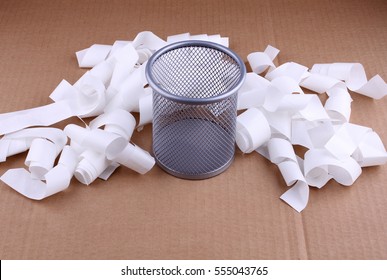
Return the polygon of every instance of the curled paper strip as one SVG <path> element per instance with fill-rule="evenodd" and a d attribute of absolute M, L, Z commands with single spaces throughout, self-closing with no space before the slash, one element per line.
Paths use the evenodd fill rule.
<path fill-rule="evenodd" d="M 320 188 L 323 186 L 332 178 L 341 184 L 347 186 L 352 185 L 355 181 L 360 175 L 362 171 L 360 165 L 353 158 L 349 156 L 345 157 L 341 157 L 340 160 L 335 157 L 326 150 L 324 149 L 311 149 L 305 153 L 304 165 L 305 173 L 305 177 L 309 185 L 314 186 Z"/>
<path fill-rule="evenodd" d="M 334 63 L 330 64 L 316 64 L 312 66 L 311 73 L 318 73 L 344 81 L 346 85 L 350 90 L 375 99 L 379 99 L 387 95 L 387 85 L 385 81 L 378 75 L 376 75 L 368 81 L 366 75 L 364 68 L 360 63 Z"/>
<path fill-rule="evenodd" d="M 61 82 L 52 93 L 50 96 L 51 99 L 60 104 L 65 104 L 70 107 L 72 111 L 71 116 L 89 117 L 99 115 L 103 110 L 104 106 L 106 102 L 105 97 L 105 87 L 102 81 L 92 75 L 88 72 L 78 80 L 74 86 L 73 86 L 63 79 Z"/>
<path fill-rule="evenodd" d="M 137 50 L 138 57 L 139 55 L 138 63 L 141 64 L 145 63 L 152 55 L 153 54 L 152 50 L 151 50 L 147 48 L 140 48 L 135 50 Z"/>
<path fill-rule="evenodd" d="M 119 163 L 113 162 L 97 177 L 99 178 L 106 181 L 106 179 L 107 181 L 110 177 L 114 172 L 120 165 Z"/>
<path fill-rule="evenodd" d="M 245 81 L 238 92 L 238 103 L 237 108 L 238 110 L 245 109 L 262 106 L 264 104 L 266 96 L 266 90 L 270 83 L 269 81 L 262 77 L 253 73 L 247 73 L 246 76 Z"/>
<path fill-rule="evenodd" d="M 309 197 L 309 187 L 303 174 L 303 160 L 295 154 L 292 144 L 288 140 L 274 137 L 267 142 L 265 146 L 262 146 L 256 151 L 278 166 L 280 172 L 287 186 L 293 186 L 283 194 L 280 198 L 300 213 L 306 207 Z"/>
<path fill-rule="evenodd" d="M 333 121 L 344 122 L 349 122 L 351 113 L 351 102 L 353 101 L 350 95 L 346 89 L 341 88 L 333 88 L 327 91 L 328 98 L 325 103 L 324 107 L 330 117 Z"/>
<path fill-rule="evenodd" d="M 52 93 L 50 97 L 56 102 L 51 104 L 31 109 L 24 110 L 3 114 L 0 115 L 0 135 L 10 133 L 32 126 L 48 126 L 73 116 L 81 115 L 86 116 L 93 115 L 99 112 L 104 103 L 103 92 L 102 86 L 98 92 L 87 90 L 87 94 L 83 94 L 77 89 L 70 85 L 67 81 L 63 80 Z"/>
<path fill-rule="evenodd" d="M 66 126 L 64 131 L 71 140 L 76 142 L 80 145 L 88 149 L 90 149 L 100 153 L 105 156 L 109 159 L 116 157 L 119 153 L 123 151 L 128 142 L 125 138 L 121 136 L 114 133 L 109 132 L 105 130 L 97 129 L 93 129 L 91 130 L 72 124 Z"/>
<path fill-rule="evenodd" d="M 108 53 L 108 58 L 112 56 L 116 51 L 127 45 L 127 44 L 132 42 L 133 41 L 121 40 L 116 40 L 113 44 L 109 54 Z"/>
<path fill-rule="evenodd" d="M 29 149 L 33 140 L 39 138 L 47 139 L 55 145 L 57 155 L 63 148 L 67 141 L 67 138 L 65 134 L 62 130 L 55 128 L 29 128 L 12 133 L 4 135 L 0 140 L 0 162 L 5 161 L 8 156 L 12 156 L 25 151 Z"/>
<path fill-rule="evenodd" d="M 139 112 L 139 100 L 140 96 L 144 95 L 145 91 L 144 87 L 147 83 L 145 75 L 146 62 L 138 68 L 132 71 L 121 84 L 117 93 L 110 101 L 105 107 L 105 112 L 110 111 L 118 109 L 122 109 L 126 110 L 130 112 Z"/>
<path fill-rule="evenodd" d="M 387 153 L 385 148 L 379 136 L 373 131 L 369 131 L 360 142 L 358 146 L 352 155 L 353 158 L 359 163 L 361 167 L 375 166 L 380 165 L 387 163 Z"/>
<path fill-rule="evenodd" d="M 240 150 L 245 153 L 249 153 L 253 151 L 266 142 L 270 138 L 271 134 L 270 128 L 265 117 L 259 109 L 251 108 L 246 111 L 237 117 L 236 138 L 236 142 Z"/>
<path fill-rule="evenodd" d="M 137 146 L 129 143 L 125 148 L 118 156 L 113 159 L 113 161 L 117 162 L 141 174 L 145 174 L 154 166 L 155 160 L 149 153 Z"/>
<path fill-rule="evenodd" d="M 273 69 L 265 75 L 265 78 L 271 81 L 279 77 L 287 77 L 292 79 L 298 84 L 304 79 L 308 77 L 311 74 L 307 72 L 308 68 L 304 66 L 294 62 L 287 62 L 274 69 Z"/>
<path fill-rule="evenodd" d="M 287 203 L 299 212 L 301 212 L 305 208 L 308 203 L 309 195 L 309 187 L 307 183 L 300 167 L 300 162 L 303 165 L 302 159 L 298 158 L 294 152 L 293 146 L 289 141 L 279 138 L 272 138 L 267 145 L 269 153 L 269 158 L 271 162 L 277 164 L 282 176 L 285 181 L 287 186 L 295 185 L 291 188 L 281 196 L 281 199 Z"/>
<path fill-rule="evenodd" d="M 138 54 L 136 50 L 133 46 L 132 43 L 128 43 L 128 44 L 117 51 L 110 57 L 109 57 L 107 61 L 114 64 L 114 68 L 111 79 L 109 87 L 119 90 L 121 84 L 133 70 L 139 58 Z"/>
<path fill-rule="evenodd" d="M 147 124 L 152 123 L 153 113 L 153 102 L 152 89 L 148 88 L 144 90 L 146 93 L 140 97 L 139 101 L 139 105 L 140 119 L 138 126 L 138 129 L 142 127 Z"/>
<path fill-rule="evenodd" d="M 33 140 L 25 161 L 25 165 L 29 167 L 29 170 L 31 174 L 32 178 L 42 180 L 48 171 L 51 170 L 54 165 L 55 158 L 57 157 L 57 153 L 56 149 L 55 144 L 47 140 L 41 138 L 37 138 Z"/>
<path fill-rule="evenodd" d="M 76 52 L 76 55 L 79 67 L 84 68 L 90 68 L 95 66 L 99 63 L 103 61 L 108 55 L 110 51 L 112 46 L 110 45 L 94 44 L 88 48 L 80 51 Z"/>
<path fill-rule="evenodd" d="M 136 123 L 136 121 L 132 114 L 124 110 L 120 109 L 116 109 L 116 110 L 102 114 L 90 122 L 89 125 L 91 129 L 102 128 L 100 127 L 104 126 L 104 130 L 117 134 L 123 137 L 128 141 L 129 141 L 133 133 Z"/>
<path fill-rule="evenodd" d="M 78 110 L 77 115 L 81 117 L 92 117 L 101 114 L 106 103 L 105 94 L 105 85 L 101 80 L 89 73 L 87 73 L 79 80 L 74 84 L 74 88 L 76 88 L 80 91 L 77 97 Z"/>
<path fill-rule="evenodd" d="M 249 55 L 248 59 L 254 73 L 263 73 L 269 66 L 269 71 L 265 74 L 265 79 L 253 73 L 248 73 L 245 82 L 238 95 L 238 109 L 249 109 L 238 116 L 236 141 L 239 148 L 244 152 L 252 148 L 278 166 L 281 173 L 287 185 L 293 187 L 280 197 L 299 212 L 307 205 L 309 193 L 309 185 L 321 188 L 332 178 L 342 185 L 352 185 L 361 173 L 361 166 L 369 166 L 387 163 L 387 153 L 378 135 L 369 128 L 356 125 L 349 123 L 352 99 L 347 88 L 375 98 L 379 98 L 385 95 L 385 83 L 379 76 L 367 82 L 364 70 L 360 64 L 316 64 L 310 73 L 307 67 L 294 62 L 287 62 L 276 68 L 272 61 L 275 56 L 276 51 L 271 58 L 267 53 L 268 47 L 265 52 L 258 52 Z M 248 110 L 257 109 L 263 114 L 271 132 L 268 138 L 262 141 L 258 145 L 252 146 L 253 131 L 257 132 L 254 138 L 258 139 L 259 131 L 262 127 L 261 122 L 245 120 Z M 306 153 L 304 160 L 295 155 L 292 145 L 301 145 L 309 149 Z M 317 95 L 305 94 L 299 86 L 321 94 L 326 93 L 328 97 L 324 107 Z M 242 119 L 246 127 L 241 128 Z"/>
<path fill-rule="evenodd" d="M 263 106 L 266 110 L 270 112 L 283 111 L 298 111 L 306 107 L 310 103 L 311 96 L 307 95 L 304 95 L 301 89 L 293 80 L 287 77 L 279 77 L 272 81 L 271 85 L 268 86 L 266 90 L 266 97 Z M 300 94 L 291 94 L 294 92 L 302 93 Z"/>
<path fill-rule="evenodd" d="M 45 182 L 33 178 L 29 172 L 23 168 L 11 169 L 3 174 L 0 179 L 12 188 L 23 195 L 31 199 L 40 200 L 67 189 L 69 185 L 75 169 L 75 167 L 78 161 L 77 155 L 70 146 L 65 146 L 60 157 L 58 164 L 44 175 Z"/>
<path fill-rule="evenodd" d="M 99 80 L 103 82 L 104 86 L 107 87 L 110 83 L 111 78 L 113 73 L 114 67 L 113 65 L 105 61 L 103 61 L 91 69 L 89 70 L 91 71 L 86 72 L 85 75 L 88 73 L 93 76 Z"/>
<path fill-rule="evenodd" d="M 293 147 L 290 142 L 284 139 L 278 138 L 273 138 L 268 141 L 268 142 L 267 146 L 269 154 L 269 158 L 272 163 L 277 164 L 278 164 L 286 160 L 290 160 L 294 162 L 297 162 L 297 160 Z"/>
<path fill-rule="evenodd" d="M 212 35 L 203 34 L 193 35 L 186 33 L 169 36 L 166 42 L 148 30 L 140 33 L 131 41 L 115 41 L 113 45 L 94 45 L 76 53 L 79 67 L 91 68 L 73 86 L 63 79 L 50 96 L 54 103 L 36 108 L 10 113 L 0 114 L 0 135 L 6 134 L 0 140 L 0 163 L 10 156 L 30 149 L 25 162 L 30 172 L 22 168 L 8 170 L 0 179 L 22 194 L 33 199 L 41 199 L 67 188 L 73 175 L 83 184 L 90 184 L 99 177 L 106 180 L 120 164 L 142 174 L 147 172 L 155 165 L 155 160 L 148 152 L 129 142 L 137 122 L 129 112 L 140 112 L 139 128 L 152 121 L 152 100 L 151 89 L 146 87 L 145 67 L 150 56 L 157 50 L 172 42 L 184 40 L 205 40 L 228 46 L 228 38 L 218 34 Z M 302 211 L 308 203 L 309 186 L 321 187 L 332 178 L 342 185 L 352 185 L 361 173 L 361 167 L 379 165 L 387 162 L 387 153 L 379 136 L 369 128 L 349 123 L 352 99 L 347 89 L 377 99 L 387 95 L 387 85 L 379 75 L 367 81 L 363 66 L 358 63 L 315 64 L 310 72 L 307 67 L 294 62 L 288 62 L 276 67 L 273 62 L 280 51 L 269 45 L 264 52 L 249 53 L 248 60 L 254 72 L 248 73 L 244 84 L 238 92 L 238 110 L 246 110 L 237 117 L 236 143 L 245 154 L 255 150 L 277 165 L 287 186 L 292 187 L 280 197 L 297 211 Z M 43 128 L 23 129 L 32 126 L 48 126 L 73 116 L 84 117 L 97 117 L 89 123 L 90 127 L 86 128 L 69 124 L 65 129 L 66 134 L 59 129 Z M 321 94 L 326 93 L 328 98 L 323 106 L 317 95 L 305 94 L 301 87 Z M 302 145 L 308 149 L 303 158 L 296 156 L 292 145 Z M 218 118 L 221 114 L 222 109 L 211 107 L 211 113 Z M 63 148 L 58 164 L 54 167 L 55 158 Z M 66 133 L 71 139 L 71 146 L 64 146 L 67 141 Z M 257 75 L 266 72 L 265 77 Z"/>
<path fill-rule="evenodd" d="M 10 113 L 0 114 L 0 135 L 14 132 L 28 127 L 35 126 L 49 126 L 63 120 L 76 115 L 73 109 L 73 104 L 66 101 L 64 101 L 30 109 L 23 110 Z"/>
<path fill-rule="evenodd" d="M 138 34 L 133 41 L 133 45 L 136 49 L 140 47 L 142 48 L 146 48 L 154 51 L 159 49 L 163 47 L 167 44 L 167 42 L 163 40 L 153 33 L 149 31 L 145 31 L 138 33 Z"/>
<path fill-rule="evenodd" d="M 260 74 L 270 67 L 274 68 L 275 67 L 273 63 L 273 61 L 278 54 L 279 50 L 269 45 L 268 45 L 264 52 L 256 52 L 252 53 L 247 56 L 247 59 L 251 67 L 252 71 L 256 73 L 256 74 Z"/>
<path fill-rule="evenodd" d="M 341 81 L 337 79 L 319 74 L 315 73 L 310 73 L 300 84 L 301 86 L 310 90 L 316 92 L 320 94 L 327 92 L 327 91 L 336 87 L 343 88 L 341 89 L 346 89 L 346 88 L 345 84 Z"/>
<path fill-rule="evenodd" d="M 284 161 L 278 164 L 278 167 L 287 185 L 288 186 L 293 186 L 283 194 L 282 194 L 280 198 L 296 210 L 296 211 L 301 212 L 307 205 L 309 197 L 309 187 L 303 175 L 299 162 L 288 160 L 289 161 Z"/>
<path fill-rule="evenodd" d="M 80 161 L 76 167 L 74 175 L 79 182 L 86 185 L 90 185 L 94 181 L 110 166 L 111 162 L 105 156 L 105 155 L 92 150 L 87 150 L 80 155 Z"/>

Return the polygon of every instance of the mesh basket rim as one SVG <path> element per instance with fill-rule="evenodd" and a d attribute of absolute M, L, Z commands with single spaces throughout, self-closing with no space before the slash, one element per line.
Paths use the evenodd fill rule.
<path fill-rule="evenodd" d="M 185 41 L 182 41 L 170 44 L 160 49 L 153 54 L 150 58 L 147 63 L 145 72 L 146 78 L 149 84 L 153 91 L 159 94 L 168 99 L 175 101 L 175 102 L 193 105 L 199 105 L 215 103 L 223 100 L 237 93 L 237 92 L 242 85 L 245 79 L 246 73 L 246 69 L 245 65 L 243 61 L 235 52 L 228 48 L 222 45 L 213 42 L 197 40 L 189 40 Z M 176 95 L 160 87 L 155 81 L 154 76 L 152 72 L 152 67 L 155 62 L 163 55 L 175 49 L 183 48 L 185 47 L 202 47 L 211 48 L 217 50 L 226 54 L 232 58 L 238 65 L 240 69 L 240 76 L 238 80 L 235 84 L 231 89 L 220 94 L 212 97 L 202 98 L 192 98 Z"/>

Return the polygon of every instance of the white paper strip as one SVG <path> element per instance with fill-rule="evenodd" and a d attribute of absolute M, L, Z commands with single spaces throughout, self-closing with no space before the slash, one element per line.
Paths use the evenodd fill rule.
<path fill-rule="evenodd" d="M 291 136 L 290 140 L 293 145 L 299 145 L 310 149 L 314 147 L 314 143 L 311 141 L 309 133 L 308 133 L 310 128 L 311 129 L 315 127 L 315 123 L 313 122 L 306 121 L 302 119 L 293 119 L 291 122 Z"/>
<path fill-rule="evenodd" d="M 312 95 L 309 102 L 306 107 L 298 112 L 298 113 L 301 117 L 302 118 L 309 121 L 318 121 L 329 120 L 330 118 L 323 106 L 320 100 L 317 95 Z"/>
<path fill-rule="evenodd" d="M 48 171 L 51 170 L 54 165 L 54 162 L 58 154 L 56 148 L 55 144 L 50 141 L 41 138 L 37 138 L 33 140 L 25 161 L 25 165 L 29 167 L 29 169 L 32 178 L 42 180 Z"/>
<path fill-rule="evenodd" d="M 0 162 L 5 161 L 8 156 L 11 156 L 28 150 L 32 142 L 36 138 L 42 138 L 50 140 L 51 142 L 55 144 L 57 154 L 62 150 L 67 141 L 67 138 L 65 134 L 62 130 L 55 128 L 29 128 L 12 133 L 4 135 L 0 140 Z"/>
<path fill-rule="evenodd" d="M 308 68 L 304 66 L 294 62 L 288 62 L 281 65 L 269 72 L 264 77 L 270 81 L 271 81 L 277 78 L 282 77 L 286 77 L 290 78 L 295 81 L 298 85 L 301 81 L 302 80 L 308 76 L 307 72 Z"/>
<path fill-rule="evenodd" d="M 379 99 L 387 95 L 387 85 L 385 81 L 378 75 L 376 75 L 368 81 L 366 75 L 365 71 L 363 67 L 360 63 L 334 63 L 330 64 L 315 64 L 312 68 L 311 72 L 318 73 L 344 81 L 346 85 L 350 90 L 375 99 Z"/>
<path fill-rule="evenodd" d="M 250 153 L 256 149 L 264 143 L 270 139 L 271 133 L 269 125 L 265 117 L 259 109 L 251 108 L 246 111 L 237 117 L 236 134 L 236 143 L 241 151 L 245 153 Z"/>
<path fill-rule="evenodd" d="M 145 76 L 146 62 L 140 66 L 140 67 L 136 69 L 129 75 L 126 78 L 121 84 L 119 88 L 119 92 L 115 95 L 105 107 L 105 112 L 111 111 L 117 109 L 122 109 L 126 110 L 130 112 L 138 112 L 139 108 L 139 100 L 140 96 L 144 95 L 144 87 L 147 83 Z"/>
<path fill-rule="evenodd" d="M 190 33 L 181 33 L 183 34 L 179 34 L 171 35 L 167 37 L 167 41 L 169 44 L 181 41 L 189 40 L 190 38 Z"/>
<path fill-rule="evenodd" d="M 138 62 L 139 64 L 143 64 L 144 63 L 152 56 L 153 52 L 153 51 L 147 48 L 137 48 L 137 53 L 139 57 Z"/>
<path fill-rule="evenodd" d="M 30 109 L 18 111 L 11 113 L 0 114 L 0 135 L 14 132 L 28 127 L 35 126 L 48 126 L 56 123 L 68 118 L 76 115 L 73 109 L 73 104 L 66 101 L 64 101 Z"/>
<path fill-rule="evenodd" d="M 90 122 L 89 125 L 91 129 L 95 129 L 100 128 L 104 125 L 104 130 L 117 134 L 123 137 L 128 141 L 129 141 L 132 135 L 136 125 L 136 121 L 132 114 L 124 110 L 120 109 L 116 109 L 116 110 L 102 114 Z"/>
<path fill-rule="evenodd" d="M 292 119 L 292 115 L 287 112 L 270 112 L 263 109 L 262 111 L 264 114 L 270 126 L 271 130 L 272 137 L 276 136 L 279 137 L 289 139 L 291 138 L 291 133 L 292 125 L 291 127 Z"/>
<path fill-rule="evenodd" d="M 309 197 L 309 187 L 303 175 L 303 162 L 295 153 L 293 147 L 289 141 L 281 138 L 271 138 L 267 144 L 268 154 L 268 158 L 272 163 L 276 163 L 285 181 L 287 186 L 293 186 L 288 190 L 280 197 L 283 200 L 300 213 L 306 207 Z"/>
<path fill-rule="evenodd" d="M 353 101 L 349 94 L 347 90 L 339 87 L 330 89 L 326 91 L 329 97 L 325 103 L 324 107 L 330 117 L 334 121 L 345 122 L 349 122 L 351 113 L 351 102 Z"/>
<path fill-rule="evenodd" d="M 301 86 L 310 90 L 316 92 L 320 94 L 324 93 L 331 89 L 335 87 L 340 87 L 344 89 L 346 89 L 346 88 L 345 84 L 341 81 L 337 79 L 319 74 L 317 73 L 312 73 L 300 83 L 300 87 Z"/>
<path fill-rule="evenodd" d="M 114 133 L 99 129 L 93 129 L 91 130 L 72 124 L 66 126 L 64 131 L 71 140 L 76 142 L 80 145 L 88 149 L 94 150 L 94 151 L 106 156 L 109 160 L 115 157 L 120 153 L 121 153 L 127 144 L 127 140 L 123 137 Z M 97 177 L 100 175 L 98 173 Z"/>
<path fill-rule="evenodd" d="M 96 44 L 76 53 L 80 67 L 94 67 L 80 78 L 73 86 L 64 80 L 60 83 L 50 96 L 55 103 L 37 108 L 0 115 L 0 134 L 6 134 L 0 141 L 0 162 L 8 156 L 30 149 L 25 162 L 31 173 L 23 169 L 11 169 L 0 178 L 23 195 L 35 199 L 40 199 L 67 188 L 73 173 L 82 184 L 90 184 L 98 177 L 106 180 L 114 171 L 121 164 L 141 174 L 148 172 L 155 163 L 154 158 L 147 152 L 129 142 L 136 124 L 135 118 L 128 112 L 140 112 L 139 128 L 152 121 L 152 97 L 150 88 L 146 88 L 145 68 L 147 60 L 158 49 L 168 44 L 148 30 L 138 34 L 133 41 L 116 41 L 113 46 Z M 255 73 L 249 73 L 238 94 L 238 110 L 248 109 L 237 117 L 236 143 L 243 152 L 257 151 L 278 166 L 287 186 L 293 186 L 280 197 L 297 211 L 303 210 L 307 204 L 309 195 L 309 186 L 323 187 L 331 178 L 344 185 L 352 185 L 361 173 L 361 167 L 379 165 L 387 162 L 387 153 L 379 136 L 369 128 L 348 123 L 350 118 L 352 99 L 347 89 L 378 99 L 387 94 L 387 85 L 379 75 L 367 81 L 363 65 L 356 63 L 315 64 L 309 73 L 307 67 L 294 62 L 287 62 L 276 68 L 273 61 L 280 51 L 269 45 L 265 51 L 250 54 L 247 59 Z M 65 131 L 71 139 L 71 146 L 65 146 L 57 166 L 53 166 L 56 157 L 68 140 L 63 131 L 40 128 L 19 130 L 31 126 L 53 124 L 72 116 L 86 117 L 99 116 L 90 123 L 90 129 L 68 124 Z M 228 38 L 215 35 L 184 33 L 167 37 L 168 43 L 186 40 L 205 40 L 228 46 Z M 327 93 L 328 98 L 324 106 L 316 95 L 304 94 L 300 86 L 318 93 Z M 292 145 L 301 145 L 309 149 L 304 155 L 305 161 L 295 155 Z M 223 110 L 211 109 L 211 113 L 218 117 Z M 267 70 L 265 78 L 257 75 Z"/>
<path fill-rule="evenodd" d="M 137 52 L 132 43 L 128 43 L 127 45 L 123 47 L 118 50 L 110 57 L 107 60 L 108 63 L 114 63 L 114 68 L 110 84 L 110 87 L 115 88 L 113 89 L 119 90 L 121 84 L 129 75 L 134 69 L 135 64 L 138 62 L 139 57 Z"/>
<path fill-rule="evenodd" d="M 78 61 L 79 67 L 84 68 L 90 68 L 95 66 L 99 63 L 103 61 L 108 55 L 110 51 L 112 46 L 110 45 L 95 44 L 90 47 L 86 49 L 76 52 L 76 56 Z"/>
<path fill-rule="evenodd" d="M 103 82 L 104 86 L 107 87 L 110 83 L 114 68 L 114 66 L 105 61 L 103 61 L 97 65 L 87 72 L 98 79 Z"/>
<path fill-rule="evenodd" d="M 129 143 L 125 148 L 118 156 L 113 159 L 113 161 L 117 162 L 141 174 L 145 174 L 153 167 L 155 163 L 155 159 L 146 151 L 135 145 Z"/>
<path fill-rule="evenodd" d="M 351 157 L 341 157 L 340 160 L 335 157 L 326 150 L 324 149 L 311 149 L 305 153 L 304 165 L 305 171 L 305 177 L 309 185 L 318 187 L 319 188 L 326 184 L 328 180 L 332 178 L 341 184 L 347 186 L 352 185 L 355 181 L 360 175 L 362 171 L 360 165 Z"/>
<path fill-rule="evenodd" d="M 76 98 L 77 104 L 78 106 L 77 111 L 77 115 L 81 117 L 91 117 L 96 116 L 102 113 L 106 103 L 105 92 L 105 85 L 101 80 L 89 73 L 88 72 L 84 76 L 73 86 L 78 89 L 80 94 Z"/>
<path fill-rule="evenodd" d="M 147 124 L 152 123 L 153 113 L 153 97 L 151 88 L 146 88 L 145 90 L 145 94 L 139 98 L 139 104 L 140 120 L 138 125 L 138 129 L 142 127 Z"/>
<path fill-rule="evenodd" d="M 361 167 L 374 166 L 385 164 L 387 161 L 387 153 L 385 148 L 378 134 L 370 130 L 363 138 L 360 142 L 357 148 L 351 156 L 359 163 Z"/>
<path fill-rule="evenodd" d="M 113 44 L 110 52 L 107 58 L 109 58 L 114 55 L 114 53 L 120 49 L 128 44 L 128 43 L 132 43 L 132 41 L 122 40 L 116 40 Z"/>
<path fill-rule="evenodd" d="M 287 140 L 279 138 L 273 138 L 268 141 L 267 148 L 268 146 L 269 157 L 272 163 L 277 164 L 278 164 L 286 160 L 291 160 L 289 161 L 297 162 L 297 159 L 295 154 L 293 148 L 292 144 Z"/>
<path fill-rule="evenodd" d="M 114 171 L 121 165 L 115 162 L 113 162 L 97 177 L 99 178 L 106 181 L 106 179 L 107 181 L 110 177 L 114 172 Z"/>
<path fill-rule="evenodd" d="M 159 49 L 163 47 L 168 43 L 149 31 L 144 31 L 139 33 L 133 41 L 133 46 L 136 48 L 140 47 L 145 48 L 147 48 L 154 51 Z"/>
<path fill-rule="evenodd" d="M 255 107 L 256 108 L 261 106 L 264 104 L 267 92 L 266 91 L 266 87 L 270 86 L 270 82 L 264 78 L 254 73 L 247 73 L 246 76 L 245 81 L 241 87 L 238 92 L 238 103 L 237 108 L 238 110 L 251 108 Z"/>
<path fill-rule="evenodd" d="M 247 57 L 247 59 L 251 67 L 252 71 L 256 73 L 257 74 L 259 74 L 265 71 L 268 67 L 272 67 L 273 68 L 275 67 L 273 63 L 273 61 L 278 54 L 279 50 L 269 45 L 268 45 L 264 52 L 258 52 L 250 53 Z"/>
<path fill-rule="evenodd" d="M 297 211 L 300 212 L 306 207 L 309 199 L 309 188 L 308 184 L 303 181 L 300 180 L 291 188 L 283 194 L 280 198 L 287 203 Z"/>
<path fill-rule="evenodd" d="M 77 154 L 69 146 L 65 146 L 60 157 L 58 164 L 44 176 L 45 182 L 32 178 L 31 174 L 23 168 L 11 169 L 2 175 L 0 179 L 12 188 L 23 195 L 31 199 L 40 200 L 66 189 L 69 185 L 75 169 L 75 167 L 78 161 Z"/>
<path fill-rule="evenodd" d="M 80 161 L 76 167 L 74 175 L 78 181 L 85 185 L 89 185 L 93 182 L 100 176 L 104 176 L 103 173 L 111 164 L 112 162 L 106 159 L 105 155 L 92 150 L 87 150 L 80 155 Z"/>

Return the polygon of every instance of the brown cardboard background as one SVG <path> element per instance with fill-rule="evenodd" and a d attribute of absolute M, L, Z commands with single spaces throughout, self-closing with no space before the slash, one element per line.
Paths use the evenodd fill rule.
<path fill-rule="evenodd" d="M 0 259 L 387 259 L 387 209 L 386 166 L 367 168 L 352 187 L 344 187 L 332 182 L 320 190 L 311 189 L 309 204 L 302 214 L 296 212 L 278 198 L 287 189 L 276 167 L 257 154 L 243 155 L 238 152 L 234 163 L 227 172 L 206 181 L 186 181 L 169 176 L 156 167 L 144 177 L 121 167 L 107 182 L 98 180 L 88 187 L 81 185 L 74 179 L 68 190 L 39 202 L 24 198 L 0 182 Z M 228 1 L 147 1 L 11 1 L 1 0 L 0 7 L 0 113 L 29 108 L 50 103 L 48 96 L 62 78 L 74 83 L 84 70 L 78 69 L 74 52 L 95 43 L 111 44 L 115 39 L 132 39 L 139 31 L 150 30 L 162 37 L 183 32 L 217 34 L 230 37 L 230 47 L 245 59 L 248 53 L 261 50 L 269 43 L 282 50 L 277 62 L 295 61 L 310 67 L 313 63 L 336 62 L 358 62 L 363 63 L 369 78 L 378 73 L 387 80 L 387 1 L 279 1 Z M 372 127 L 387 144 L 387 130 L 385 125 L 387 98 L 377 101 L 353 94 L 351 122 Z M 151 146 L 151 130 L 149 126 L 144 131 L 135 135 L 133 142 L 149 150 Z M 10 168 L 23 166 L 24 153 L 0 164 L 0 174 Z M 56 125 L 62 128 L 68 121 Z"/>

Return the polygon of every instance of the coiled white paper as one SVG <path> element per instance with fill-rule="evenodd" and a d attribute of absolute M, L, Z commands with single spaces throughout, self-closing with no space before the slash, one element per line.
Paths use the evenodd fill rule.
<path fill-rule="evenodd" d="M 244 153 L 252 152 L 252 147 L 262 155 L 278 166 L 287 186 L 293 186 L 280 197 L 296 210 L 301 211 L 307 206 L 309 194 L 309 186 L 320 188 L 332 179 L 341 184 L 347 186 L 352 185 L 360 175 L 362 171 L 361 167 L 379 165 L 387 162 L 387 154 L 384 146 L 379 136 L 370 128 L 349 123 L 352 99 L 347 89 L 377 99 L 381 98 L 387 94 L 386 84 L 380 76 L 376 76 L 368 81 L 363 67 L 358 63 L 315 64 L 309 72 L 307 67 L 294 62 L 288 62 L 276 67 L 272 61 L 278 53 L 275 48 L 270 46 L 263 52 L 252 53 L 248 56 L 248 60 L 254 73 L 248 73 L 244 84 L 239 92 L 238 109 L 249 109 L 237 117 L 237 144 Z M 328 98 L 324 106 L 317 95 L 305 94 L 299 86 L 320 94 L 326 93 Z M 298 157 L 294 152 L 292 145 L 301 145 L 308 149 L 303 158 Z M 261 112 L 259 120 L 250 113 L 254 109 Z M 254 146 L 252 139 L 260 139 L 267 139 Z M 267 71 L 265 78 L 255 75 Z M 267 124 L 271 127 L 268 134 Z"/>
<path fill-rule="evenodd" d="M 1 180 L 23 195 L 32 199 L 42 199 L 67 188 L 73 175 L 82 183 L 88 185 L 98 178 L 107 179 L 121 165 L 141 174 L 148 172 L 155 164 L 154 158 L 146 151 L 131 142 L 135 127 L 140 131 L 144 125 L 152 123 L 152 98 L 151 89 L 146 87 L 145 69 L 147 61 L 154 52 L 170 43 L 185 40 L 205 40 L 228 46 L 229 39 L 218 34 L 213 35 L 184 33 L 170 36 L 165 41 L 148 30 L 140 33 L 132 40 L 117 40 L 112 45 L 96 44 L 75 53 L 80 68 L 89 68 L 73 86 L 63 79 L 49 96 L 55 102 L 39 107 L 0 115 L 0 135 L 4 135 L 0 140 L 0 163 L 10 156 L 29 150 L 25 162 L 26 168 L 10 169 L 2 175 Z M 353 184 L 362 172 L 362 167 L 379 165 L 387 162 L 387 152 L 378 134 L 370 128 L 350 123 L 352 97 L 348 90 L 376 99 L 387 96 L 387 84 L 378 74 L 368 81 L 363 65 L 356 63 L 314 64 L 311 69 L 295 62 L 287 62 L 277 67 L 274 62 L 280 51 L 270 45 L 262 52 L 254 52 L 246 56 L 253 72 L 247 74 L 245 82 L 238 92 L 238 110 L 244 110 L 237 118 L 236 143 L 244 153 L 258 152 L 277 166 L 287 186 L 291 187 L 280 198 L 299 212 L 307 206 L 309 195 L 309 186 L 320 188 L 332 179 L 345 186 Z M 27 128 L 34 126 L 49 126 L 73 116 L 81 118 L 94 117 L 85 127 L 69 124 L 64 131 L 56 128 Z M 300 145 L 308 149 L 302 157 L 296 155 L 292 145 Z M 329 96 L 324 105 L 316 94 L 305 93 L 304 89 Z M 138 125 L 132 112 L 140 112 Z M 222 111 L 213 111 L 214 115 L 221 116 Z M 58 164 L 54 166 L 56 158 L 60 154 Z M 72 144 L 66 145 L 68 136 Z"/>

